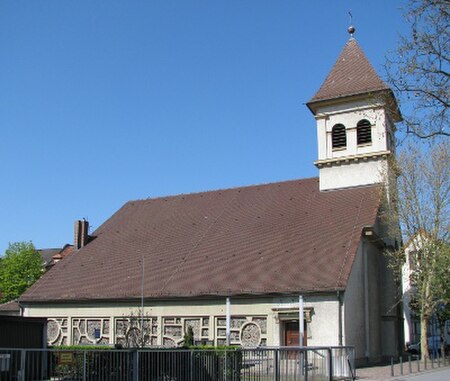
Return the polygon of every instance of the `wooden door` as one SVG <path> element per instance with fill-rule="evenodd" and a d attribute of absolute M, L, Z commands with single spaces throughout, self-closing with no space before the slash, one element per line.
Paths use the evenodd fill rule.
<path fill-rule="evenodd" d="M 301 346 L 300 342 L 299 323 L 298 321 L 291 321 L 289 322 L 285 322 L 285 335 L 284 339 L 285 346 Z M 303 346 L 306 346 L 307 344 L 306 325 L 306 321 L 304 324 L 304 333 Z"/>
<path fill-rule="evenodd" d="M 299 346 L 299 323 L 297 322 L 286 322 L 285 325 L 285 345 L 288 346 Z"/>

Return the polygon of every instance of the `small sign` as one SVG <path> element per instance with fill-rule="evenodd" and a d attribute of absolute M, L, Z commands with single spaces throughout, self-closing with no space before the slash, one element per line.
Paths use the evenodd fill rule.
<path fill-rule="evenodd" d="M 72 352 L 62 352 L 60 353 L 59 354 L 59 364 L 70 364 L 74 363 L 74 356 Z"/>
<path fill-rule="evenodd" d="M 101 335 L 100 329 L 99 328 L 95 328 L 94 331 L 94 335 L 95 339 L 100 339 Z"/>

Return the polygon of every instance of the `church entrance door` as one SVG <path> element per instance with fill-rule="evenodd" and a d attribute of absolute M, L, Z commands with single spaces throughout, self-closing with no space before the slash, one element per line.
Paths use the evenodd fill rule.
<path fill-rule="evenodd" d="M 286 323 L 285 321 L 284 333 L 285 331 L 284 340 L 284 345 L 287 346 L 300 346 L 299 322 L 297 321 L 287 321 Z M 306 325 L 306 320 L 304 323 L 304 334 L 305 332 L 302 346 L 306 346 L 307 344 Z"/>

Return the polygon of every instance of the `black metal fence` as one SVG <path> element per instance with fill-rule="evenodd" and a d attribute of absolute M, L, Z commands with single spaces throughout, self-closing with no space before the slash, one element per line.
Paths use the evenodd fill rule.
<path fill-rule="evenodd" d="M 277 348 L 235 349 L 160 349 L 138 350 L 64 350 L 0 349 L 0 381 L 35 381 L 39 380 L 70 381 L 271 381 L 343 380 L 354 378 L 354 347 L 278 347 Z"/>

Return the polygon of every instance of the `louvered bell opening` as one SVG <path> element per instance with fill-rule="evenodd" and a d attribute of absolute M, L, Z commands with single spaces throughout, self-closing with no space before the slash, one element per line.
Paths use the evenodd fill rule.
<path fill-rule="evenodd" d="M 335 148 L 342 148 L 346 147 L 347 142 L 346 139 L 346 133 L 345 126 L 340 124 L 341 125 L 335 125 L 332 130 L 332 147 Z"/>
<path fill-rule="evenodd" d="M 358 123 L 357 128 L 357 143 L 358 145 L 367 144 L 372 142 L 371 128 L 371 124 L 367 120 L 363 120 Z"/>

